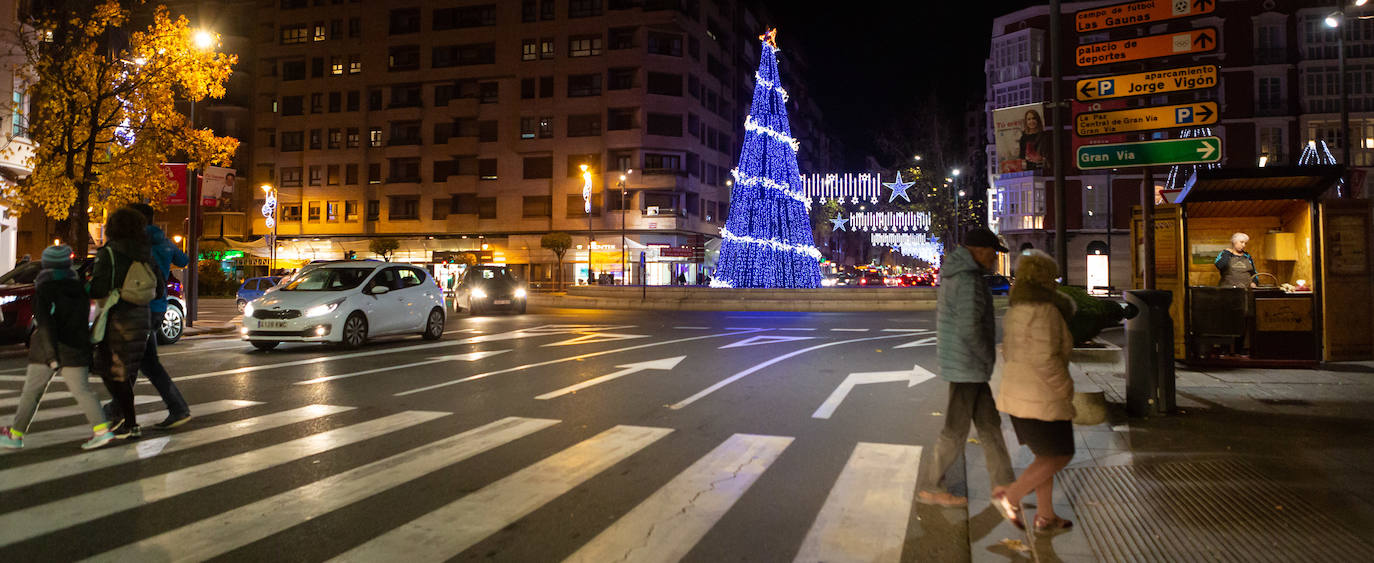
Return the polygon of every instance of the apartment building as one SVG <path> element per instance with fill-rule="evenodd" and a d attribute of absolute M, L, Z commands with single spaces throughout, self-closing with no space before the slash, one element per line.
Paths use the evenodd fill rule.
<path fill-rule="evenodd" d="M 0 184 L 7 190 L 28 176 L 32 172 L 26 161 L 33 155 L 34 145 L 28 136 L 27 118 L 30 99 L 27 86 L 22 77 L 16 76 L 14 69 L 23 63 L 23 51 L 18 42 L 20 23 L 19 14 L 25 3 L 18 0 L 0 0 L 0 99 L 7 100 L 6 111 L 0 113 Z M 20 245 L 21 232 L 18 215 L 8 206 L 0 202 L 0 267 L 6 270 L 22 256 L 19 249 L 29 247 L 42 241 L 50 241 L 48 229 L 30 229 L 24 238 L 33 240 L 33 244 Z"/>
<path fill-rule="evenodd" d="M 483 262 L 511 264 L 535 282 L 554 279 L 555 254 L 539 247 L 542 234 L 567 231 L 575 240 L 564 274 L 580 280 L 607 274 L 625 281 L 622 257 L 632 265 L 645 253 L 644 278 L 631 266 L 629 280 L 665 284 L 681 275 L 694 280 L 728 212 L 730 171 L 735 163 L 759 52 L 757 11 L 732 1 L 584 0 L 457 1 L 440 3 L 283 0 L 258 4 L 253 183 L 274 187 L 279 201 L 277 223 L 278 257 L 290 260 L 368 256 L 368 240 L 384 236 L 401 242 L 396 259 L 438 263 L 460 252 L 476 252 Z M 820 125 L 794 121 L 804 144 L 823 134 Z M 253 235 L 272 233 L 261 216 L 253 220 Z"/>

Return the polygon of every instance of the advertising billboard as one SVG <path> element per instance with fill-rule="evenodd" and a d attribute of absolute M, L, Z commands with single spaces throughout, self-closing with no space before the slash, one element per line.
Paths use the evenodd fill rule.
<path fill-rule="evenodd" d="M 228 208 L 231 202 L 236 178 L 236 170 L 214 166 L 207 166 L 202 176 L 201 194 L 202 200 L 202 206 L 214 208 Z"/>
<path fill-rule="evenodd" d="M 1030 171 L 1039 171 L 1045 174 L 1052 173 L 1051 167 L 1052 143 L 1051 134 L 1046 125 L 1044 104 L 1036 103 L 993 110 L 993 123 L 997 162 L 997 174 L 1003 174 Z"/>

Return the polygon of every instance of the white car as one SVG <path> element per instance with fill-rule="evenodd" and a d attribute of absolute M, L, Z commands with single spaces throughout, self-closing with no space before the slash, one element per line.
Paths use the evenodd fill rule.
<path fill-rule="evenodd" d="M 425 270 L 406 264 L 365 261 L 349 261 L 324 264 L 297 275 L 288 282 L 248 304 L 244 311 L 242 337 L 258 349 L 269 350 L 284 342 L 315 342 L 340 343 L 349 348 L 361 346 L 371 336 L 399 334 L 421 334 L 425 339 L 438 340 L 444 332 L 446 316 L 442 292 Z"/>

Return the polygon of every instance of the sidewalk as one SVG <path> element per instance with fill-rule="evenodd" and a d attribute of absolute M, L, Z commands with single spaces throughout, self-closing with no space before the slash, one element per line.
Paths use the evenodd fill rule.
<path fill-rule="evenodd" d="M 1190 370 L 1181 365 L 1177 369 L 1178 413 L 1165 417 L 1126 419 L 1124 366 L 1118 362 L 1102 362 L 1100 354 L 1091 361 L 1073 364 L 1077 391 L 1102 390 L 1109 404 L 1109 421 L 1093 427 L 1074 427 L 1078 454 L 1055 482 L 1055 512 L 1076 522 L 1073 530 L 1035 539 L 1034 548 L 1039 561 L 1372 561 L 1374 556 L 1374 447 L 1374 362 L 1332 364 L 1321 370 Z M 988 503 L 988 481 L 982 453 L 971 443 L 965 454 L 970 491 L 969 538 L 971 561 L 1033 560 L 1031 552 L 1017 552 L 1002 541 L 1022 539 L 1024 535 L 1004 521 Z M 1002 426 L 1018 475 L 1033 457 L 1017 443 L 1008 421 Z M 1025 498 L 1028 519 L 1033 517 L 1034 495 Z"/>

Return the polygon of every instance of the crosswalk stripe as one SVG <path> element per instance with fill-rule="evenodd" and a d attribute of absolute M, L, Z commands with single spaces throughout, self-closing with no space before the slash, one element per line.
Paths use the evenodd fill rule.
<path fill-rule="evenodd" d="M 7 395 L 20 393 L 21 390 L 0 390 L 0 396 L 7 396 Z"/>
<path fill-rule="evenodd" d="M 424 561 L 447 560 L 572 489 L 601 472 L 670 433 L 672 429 L 619 425 L 555 454 L 464 497 L 385 533 L 337 557 L 334 561 L 384 561 L 404 553 L 406 559 Z"/>
<path fill-rule="evenodd" d="M 30 449 L 86 439 L 92 435 L 92 426 L 87 424 L 25 434 L 24 439 L 25 446 L 24 450 L 12 450 L 8 449 L 0 450 L 0 456 L 30 450 Z M 191 405 L 192 412 L 197 415 L 209 415 L 263 404 L 259 402 L 235 400 L 223 400 Z M 157 419 L 168 416 L 168 411 L 163 410 L 146 413 L 139 413 L 139 418 Z M 154 395 L 148 399 L 159 400 Z"/>
<path fill-rule="evenodd" d="M 210 559 L 341 508 L 554 425 L 558 420 L 509 417 L 445 439 L 407 451 L 174 530 L 93 557 L 91 561 L 136 561 L 169 558 L 175 561 L 197 561 Z"/>
<path fill-rule="evenodd" d="M 72 398 L 71 392 L 63 391 L 60 392 L 53 392 L 45 393 L 42 397 L 41 402 L 45 402 Z M 0 408 L 5 408 L 14 407 L 18 405 L 22 397 L 9 397 L 11 398 L 0 399 Z"/>
<path fill-rule="evenodd" d="M 0 545 L 22 541 L 233 479 L 400 430 L 445 416 L 450 413 L 419 411 L 407 411 L 353 425 L 347 426 L 225 458 L 71 497 L 27 509 L 0 515 Z"/>
<path fill-rule="evenodd" d="M 660 489 L 568 558 L 565 562 L 646 561 L 677 561 L 684 557 L 693 547 L 751 486 L 794 439 L 788 437 L 735 434 Z"/>
<path fill-rule="evenodd" d="M 79 405 L 72 405 L 54 408 L 42 408 L 41 404 L 34 417 L 34 421 L 38 422 L 51 420 L 73 416 L 84 416 L 84 411 Z M 135 405 L 139 405 L 149 403 L 162 401 L 158 395 L 136 395 L 134 398 Z"/>
<path fill-rule="evenodd" d="M 922 448 L 914 446 L 860 442 L 855 448 L 810 529 L 795 560 L 799 562 L 824 561 L 828 562 L 851 561 L 859 562 L 900 561 L 912 504 Z"/>
<path fill-rule="evenodd" d="M 191 448 L 351 410 L 353 408 L 327 405 L 309 405 L 300 408 L 242 420 L 207 428 L 150 439 L 140 439 L 130 447 L 111 447 L 76 455 L 0 471 L 0 491 L 6 491 L 42 482 L 66 477 Z"/>

